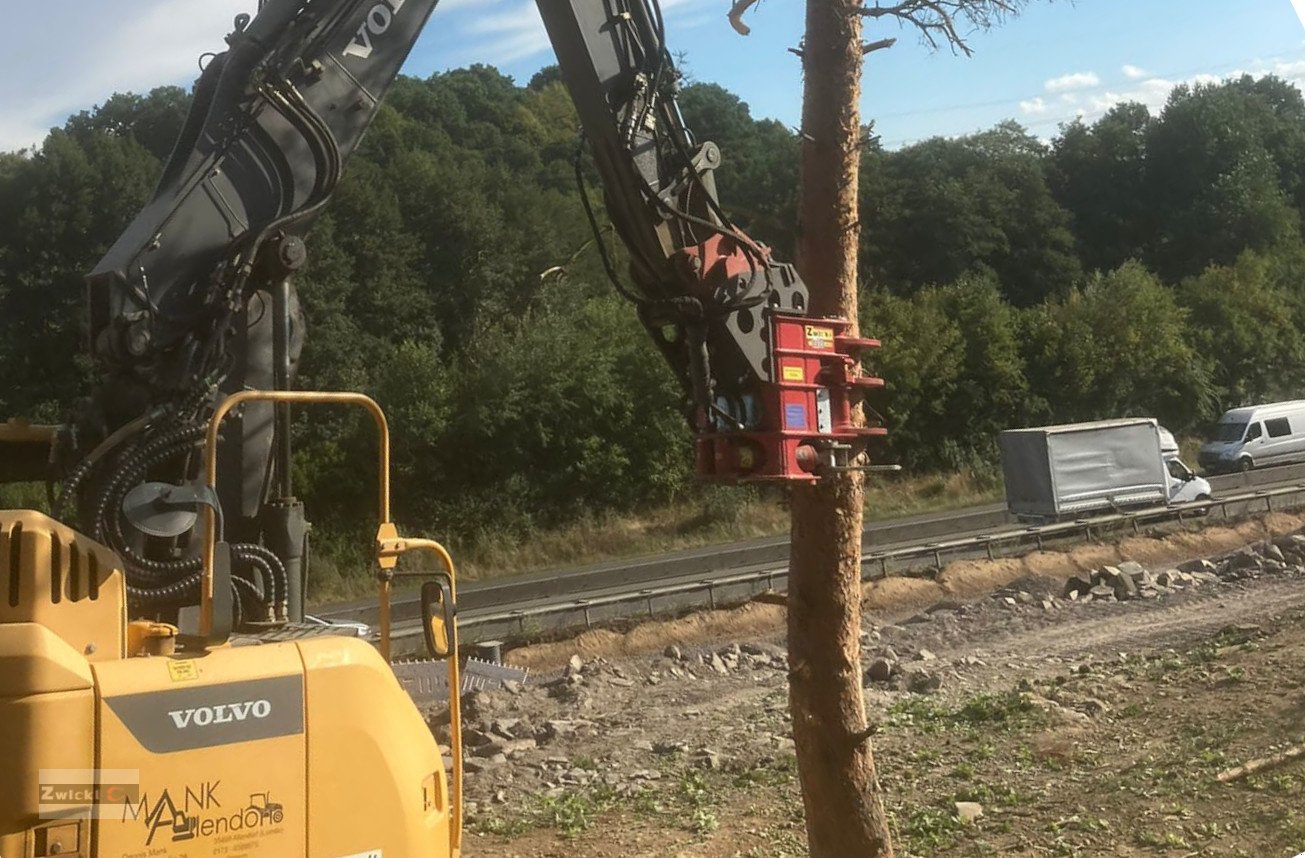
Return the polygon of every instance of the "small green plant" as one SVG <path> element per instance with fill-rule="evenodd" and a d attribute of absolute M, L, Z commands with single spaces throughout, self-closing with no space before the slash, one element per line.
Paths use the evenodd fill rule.
<path fill-rule="evenodd" d="M 1143 831 L 1137 835 L 1137 841 L 1139 845 L 1152 848 L 1167 849 L 1190 848 L 1188 843 L 1180 834 L 1173 832 L 1158 833 L 1150 831 Z"/>
<path fill-rule="evenodd" d="M 1268 786 L 1273 791 L 1284 794 L 1295 793 L 1300 790 L 1301 784 L 1300 778 L 1296 777 L 1295 774 L 1283 773 L 1285 774 L 1276 774 L 1268 779 Z"/>
<path fill-rule="evenodd" d="M 962 762 L 955 767 L 951 772 L 951 776 L 959 780 L 971 780 L 975 777 L 976 771 L 975 767 L 970 763 L 966 762 Z"/>
<path fill-rule="evenodd" d="M 1076 814 L 1055 821 L 1049 824 L 1048 830 L 1054 833 L 1059 833 L 1063 831 L 1075 831 L 1091 833 L 1107 832 L 1111 829 L 1108 821 L 1100 817 L 1086 816 Z"/>
<path fill-rule="evenodd" d="M 695 834 L 704 835 L 714 832 L 718 829 L 719 823 L 715 814 L 711 809 L 704 807 L 699 807 L 694 810 L 690 820 L 690 828 Z"/>
<path fill-rule="evenodd" d="M 612 807 L 615 802 L 615 793 L 609 788 L 604 786 L 585 792 L 568 792 L 558 796 L 547 796 L 540 799 L 536 817 L 543 823 L 559 830 L 566 839 L 573 839 L 588 829 L 594 817 Z"/>
<path fill-rule="evenodd" d="M 889 707 L 885 724 L 891 727 L 908 727 L 930 732 L 941 729 L 948 714 L 947 710 L 932 698 L 917 696 L 911 696 L 895 702 Z"/>
<path fill-rule="evenodd" d="M 964 824 L 950 810 L 936 807 L 922 807 L 912 811 L 900 829 L 907 842 L 907 848 L 914 854 L 931 854 L 939 850 L 950 847 L 954 841 L 957 833 L 964 829 Z"/>
<path fill-rule="evenodd" d="M 519 837 L 536 826 L 531 820 L 521 817 L 478 816 L 471 822 L 469 827 L 475 832 L 485 834 L 498 836 L 510 839 Z"/>

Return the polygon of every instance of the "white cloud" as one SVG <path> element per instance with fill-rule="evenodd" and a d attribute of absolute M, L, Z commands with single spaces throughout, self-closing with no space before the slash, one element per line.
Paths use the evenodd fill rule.
<path fill-rule="evenodd" d="M 476 0 L 442 0 L 435 13 L 440 14 L 441 10 L 471 8 L 475 3 L 475 17 L 461 18 L 454 24 L 454 30 L 461 26 L 463 49 L 443 61 L 450 66 L 466 63 L 506 64 L 549 51 L 548 37 L 534 0 L 523 0 L 500 12 L 485 14 Z M 702 8 L 712 0 L 662 0 L 663 13 L 673 9 L 697 10 L 698 15 L 675 17 L 675 26 L 687 29 L 718 20 L 716 14 L 703 14 Z"/>
<path fill-rule="evenodd" d="M 1039 115 L 1045 113 L 1049 108 L 1046 102 L 1040 97 L 1036 97 L 1030 100 L 1020 101 L 1019 105 L 1020 111 L 1027 115 Z"/>
<path fill-rule="evenodd" d="M 480 14 L 473 18 L 466 29 L 469 34 L 489 38 L 475 41 L 493 46 L 494 62 L 508 63 L 548 49 L 550 43 L 534 2 L 519 3 L 510 9 L 492 14 Z"/>
<path fill-rule="evenodd" d="M 1276 75 L 1285 79 L 1295 81 L 1300 81 L 1305 78 L 1305 60 L 1297 60 L 1299 61 L 1278 62 L 1273 65 L 1272 72 Z"/>
<path fill-rule="evenodd" d="M 6 49 L 0 56 L 0 152 L 38 145 L 50 127 L 62 125 L 69 115 L 101 103 L 116 92 L 144 92 L 159 85 L 174 84 L 188 87 L 198 75 L 197 58 L 206 51 L 222 51 L 235 14 L 256 12 L 259 0 L 58 0 L 57 25 L 49 15 L 14 16 L 6 25 Z M 444 68 L 477 61 L 503 65 L 550 51 L 534 0 L 441 0 L 424 41 L 438 29 L 442 43 L 456 46 L 438 61 Z M 668 24 L 683 29 L 722 19 L 724 12 L 705 14 L 715 8 L 712 0 L 663 0 L 663 9 L 679 12 Z"/>
<path fill-rule="evenodd" d="M 1228 79 L 1248 75 L 1258 78 L 1272 73 L 1305 91 L 1305 59 L 1260 62 L 1248 67 L 1219 73 L 1196 73 L 1179 79 L 1152 75 L 1131 64 L 1121 68 L 1125 79 L 1112 86 L 1102 86 L 1099 81 L 1091 85 L 1079 86 L 1089 78 L 1096 80 L 1090 73 L 1064 76 L 1047 82 L 1047 89 L 1052 92 L 1053 84 L 1062 89 L 1056 99 L 1047 104 L 1048 110 L 1030 110 L 1041 98 L 1020 102 L 1020 110 L 1027 115 L 1040 117 L 1031 123 L 1032 129 L 1050 128 L 1077 118 L 1089 123 L 1094 122 L 1118 104 L 1131 102 L 1143 104 L 1155 115 L 1162 111 L 1174 89 L 1181 85 L 1193 86 L 1215 84 Z"/>
<path fill-rule="evenodd" d="M 1076 90 L 1089 89 L 1100 85 L 1100 78 L 1094 72 L 1076 72 L 1047 80 L 1044 85 L 1045 89 L 1048 93 L 1056 94 Z"/>
<path fill-rule="evenodd" d="M 79 3 L 75 14 L 59 14 L 57 27 L 49 16 L 16 16 L 7 23 L 6 43 L 9 47 L 0 62 L 0 151 L 38 144 L 50 126 L 60 125 L 69 114 L 93 106 L 118 91 L 144 91 L 163 84 L 188 85 L 198 74 L 197 59 L 202 52 L 221 50 L 235 14 L 256 9 L 256 0 L 116 0 L 112 3 Z"/>

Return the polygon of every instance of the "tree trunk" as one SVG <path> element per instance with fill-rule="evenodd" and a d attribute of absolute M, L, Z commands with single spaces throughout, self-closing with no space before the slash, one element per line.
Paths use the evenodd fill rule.
<path fill-rule="evenodd" d="M 861 591 L 860 567 L 863 508 L 863 476 L 847 472 L 795 490 L 792 497 L 791 564 L 788 620 L 791 710 L 810 854 L 814 858 L 879 858 L 893 853 L 868 735 L 860 671 Z M 845 0 L 807 0 L 803 60 L 805 72 L 797 266 L 809 289 L 811 314 L 857 319 L 858 197 L 860 122 L 861 19 Z"/>

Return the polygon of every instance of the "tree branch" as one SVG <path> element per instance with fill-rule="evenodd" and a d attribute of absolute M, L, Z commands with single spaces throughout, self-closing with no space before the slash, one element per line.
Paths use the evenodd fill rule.
<path fill-rule="evenodd" d="M 898 40 L 894 37 L 882 39 L 871 43 L 866 43 L 862 45 L 862 54 L 867 55 L 875 51 L 886 49 L 892 47 Z"/>
<path fill-rule="evenodd" d="M 746 36 L 750 34 L 750 28 L 742 19 L 743 14 L 753 5 L 759 2 L 759 0 L 735 0 L 731 7 L 727 17 L 732 27 L 741 35 Z"/>
<path fill-rule="evenodd" d="M 945 44 L 954 52 L 972 55 L 967 39 L 971 33 L 988 29 L 1008 15 L 1016 13 L 1027 0 L 902 0 L 894 5 L 885 6 L 876 0 L 875 5 L 859 7 L 857 13 L 869 19 L 894 18 L 902 25 L 909 25 L 917 30 L 923 42 L 935 51 Z M 968 32 L 962 32 L 962 26 L 968 27 Z"/>

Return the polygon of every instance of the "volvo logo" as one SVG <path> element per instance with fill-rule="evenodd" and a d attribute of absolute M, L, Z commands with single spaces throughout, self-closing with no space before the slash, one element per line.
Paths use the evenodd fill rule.
<path fill-rule="evenodd" d="M 383 35 L 390 27 L 395 15 L 402 7 L 407 0 L 383 0 L 374 5 L 366 15 L 358 29 L 355 38 L 343 50 L 343 55 L 367 59 L 373 51 L 375 37 Z"/>
<path fill-rule="evenodd" d="M 263 699 L 175 710 L 167 712 L 177 729 L 187 729 L 193 726 L 204 727 L 216 724 L 224 724 L 245 721 L 249 719 L 264 719 L 270 716 L 272 709 L 270 701 Z"/>

